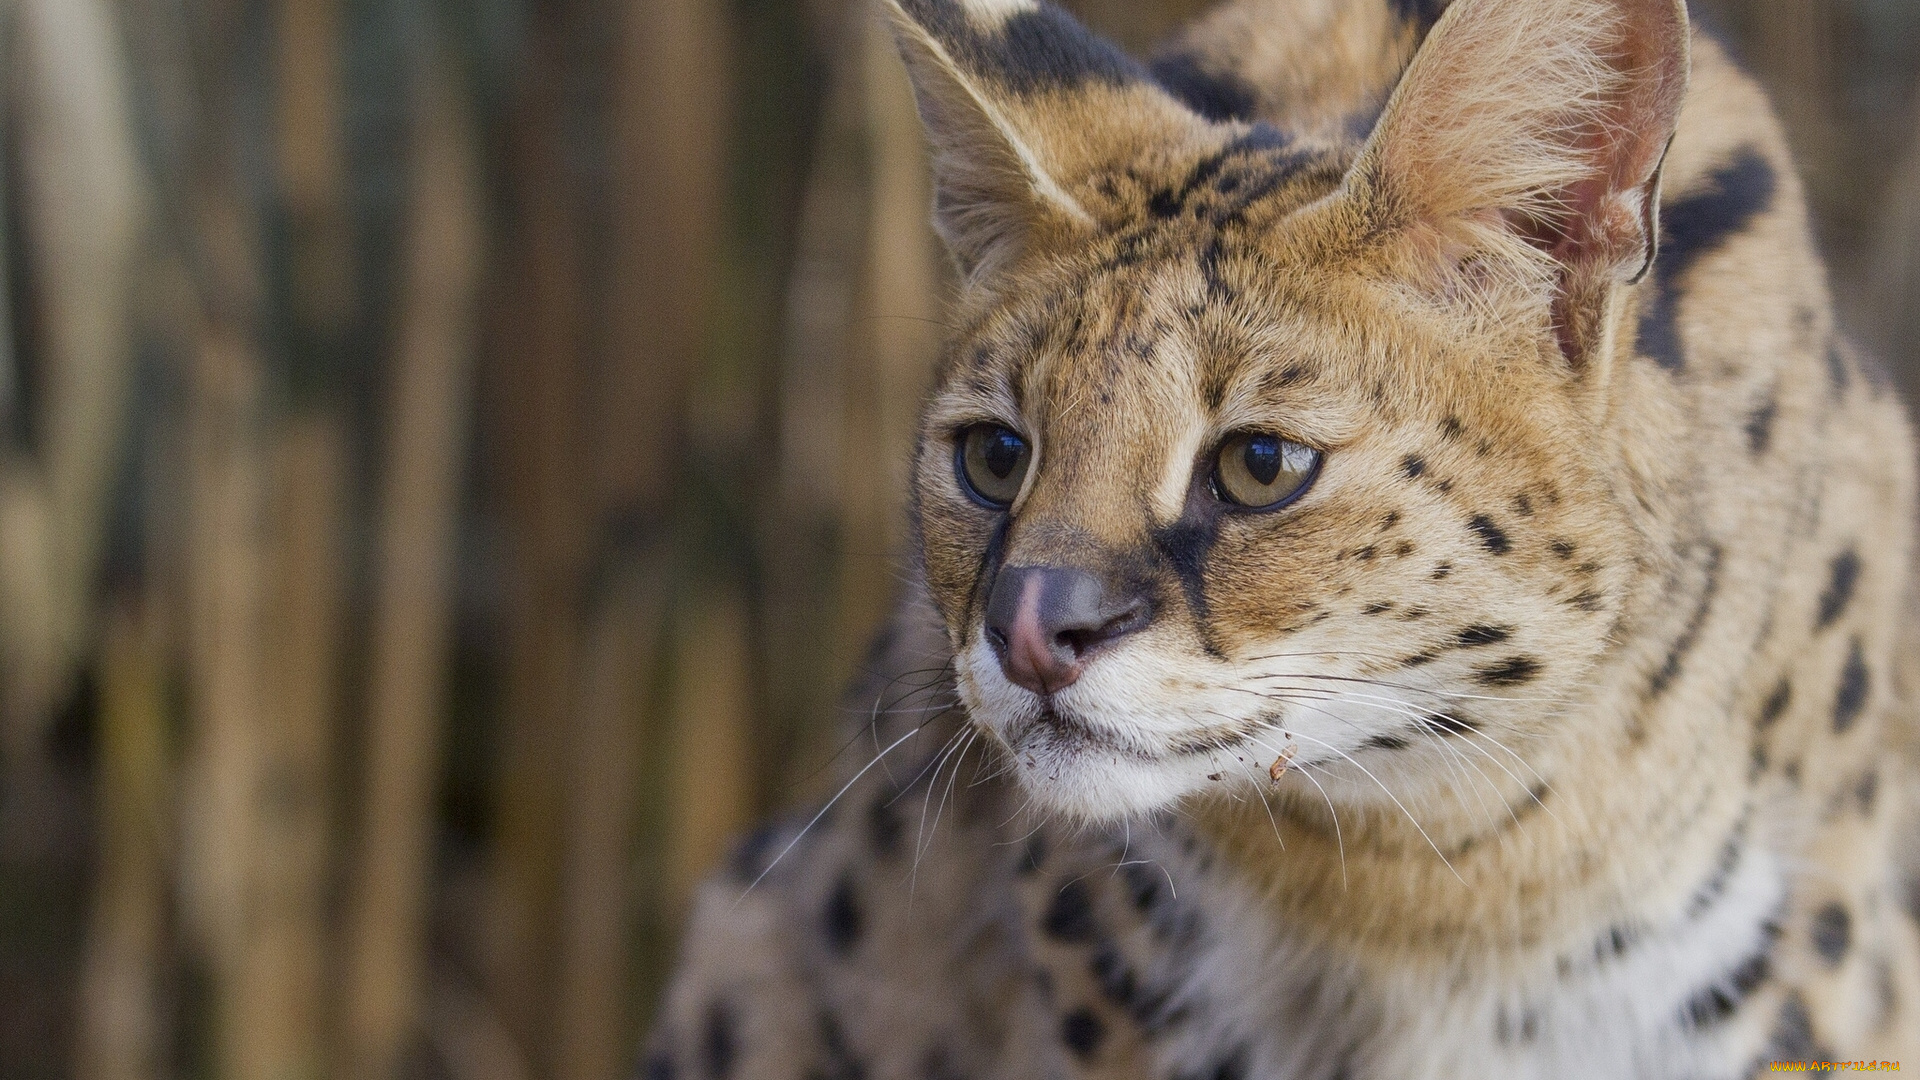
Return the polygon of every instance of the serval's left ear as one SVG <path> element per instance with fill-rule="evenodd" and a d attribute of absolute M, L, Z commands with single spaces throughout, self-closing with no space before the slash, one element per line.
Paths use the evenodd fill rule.
<path fill-rule="evenodd" d="M 988 279 L 1034 250 L 1075 243 L 1102 225 L 1090 185 L 1099 173 L 1204 136 L 1210 126 L 1167 94 L 1138 63 L 1079 25 L 1069 14 L 1036 0 L 884 0 L 933 150 L 936 226 L 970 285 Z"/>
<path fill-rule="evenodd" d="M 1616 285 L 1639 280 L 1652 263 L 1658 239 L 1659 171 L 1683 101 L 1688 77 L 1688 24 L 1684 0 L 1456 0 L 1441 17 L 1407 71 L 1345 183 L 1353 207 L 1372 218 L 1370 232 L 1414 238 L 1415 263 L 1437 256 L 1446 289 L 1472 291 L 1499 283 L 1526 291 L 1551 288 L 1552 320 L 1562 350 L 1575 365 L 1584 363 L 1603 330 L 1607 300 Z"/>

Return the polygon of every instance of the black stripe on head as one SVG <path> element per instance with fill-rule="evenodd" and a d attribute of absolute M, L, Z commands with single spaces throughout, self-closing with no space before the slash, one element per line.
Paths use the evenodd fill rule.
<path fill-rule="evenodd" d="M 1656 281 L 1651 294 L 1645 298 L 1637 335 L 1637 350 L 1671 371 L 1684 367 L 1684 354 L 1676 320 L 1682 280 L 1690 268 L 1771 208 L 1778 183 L 1774 168 L 1755 147 L 1745 146 L 1728 163 L 1710 174 L 1704 188 L 1664 203 L 1661 213 L 1661 240 L 1656 263 Z"/>
<path fill-rule="evenodd" d="M 1696 1029 L 1706 1028 L 1731 1018 L 1746 999 L 1766 981 L 1772 971 L 1769 950 L 1763 949 L 1744 960 L 1721 979 L 1695 993 L 1682 1006 L 1682 1017 L 1687 1026 Z"/>
<path fill-rule="evenodd" d="M 1007 16 L 996 31 L 982 31 L 955 0 L 899 0 L 903 9 L 947 49 L 964 69 L 988 77 L 1018 95 L 1073 89 L 1089 83 L 1118 86 L 1150 81 L 1145 69 L 1114 45 L 1093 34 L 1067 13 L 1049 5 Z"/>
<path fill-rule="evenodd" d="M 1249 121 L 1253 118 L 1257 100 L 1254 88 L 1233 73 L 1209 71 L 1203 67 L 1199 57 L 1182 51 L 1168 51 L 1154 58 L 1150 64 L 1150 72 L 1157 82 L 1173 96 L 1202 117 L 1214 122 Z"/>

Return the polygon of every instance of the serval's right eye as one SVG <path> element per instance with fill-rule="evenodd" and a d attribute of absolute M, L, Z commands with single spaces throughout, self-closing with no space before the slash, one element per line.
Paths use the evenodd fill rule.
<path fill-rule="evenodd" d="M 1019 495 L 1031 458 L 1031 450 L 1026 440 L 1017 433 L 1001 425 L 988 423 L 972 425 L 961 433 L 956 446 L 956 472 L 963 490 L 978 503 L 995 510 L 1005 509 Z"/>

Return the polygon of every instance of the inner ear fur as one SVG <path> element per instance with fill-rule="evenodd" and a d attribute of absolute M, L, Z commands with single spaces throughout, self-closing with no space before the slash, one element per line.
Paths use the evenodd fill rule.
<path fill-rule="evenodd" d="M 1483 288 L 1490 279 L 1528 290 L 1551 288 L 1554 330 L 1564 355 L 1577 365 L 1586 361 L 1605 325 L 1605 307 L 1615 285 L 1639 279 L 1654 258 L 1658 233 L 1659 173 L 1685 93 L 1688 73 L 1688 27 L 1684 0 L 1456 0 L 1441 18 L 1405 73 L 1346 183 L 1378 230 L 1415 240 L 1448 290 Z"/>

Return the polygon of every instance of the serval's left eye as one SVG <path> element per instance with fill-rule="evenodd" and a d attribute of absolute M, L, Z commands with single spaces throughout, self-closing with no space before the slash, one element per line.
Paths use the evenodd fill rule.
<path fill-rule="evenodd" d="M 1320 451 L 1278 436 L 1254 432 L 1241 432 L 1228 437 L 1218 452 L 1212 481 L 1215 495 L 1224 501 L 1252 509 L 1277 509 L 1291 502 L 1306 491 L 1319 470 L 1323 458 Z"/>

